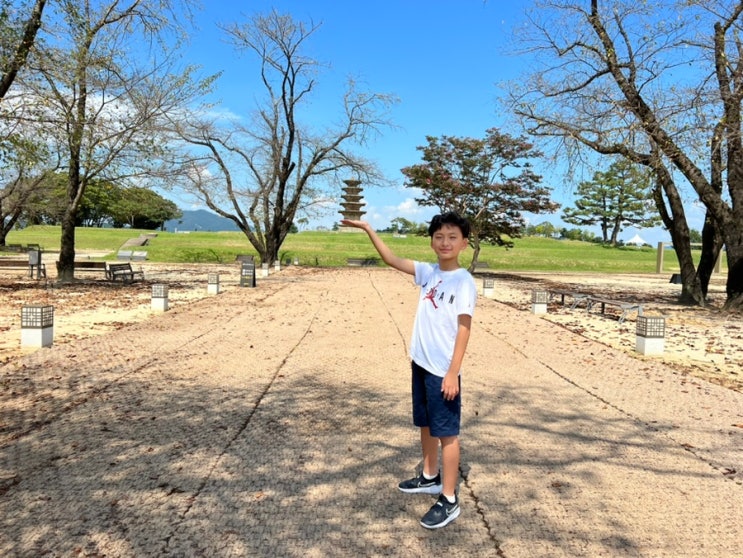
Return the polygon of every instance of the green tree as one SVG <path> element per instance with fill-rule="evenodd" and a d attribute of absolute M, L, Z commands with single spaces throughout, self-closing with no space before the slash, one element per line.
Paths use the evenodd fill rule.
<path fill-rule="evenodd" d="M 580 226 L 598 225 L 601 229 L 603 241 L 616 247 L 619 233 L 627 226 L 634 226 L 640 228 L 660 225 L 660 218 L 653 212 L 652 183 L 651 173 L 624 159 L 619 159 L 610 165 L 606 172 L 598 171 L 594 173 L 592 180 L 581 182 L 577 189 L 577 197 L 574 208 L 565 208 L 562 218 L 568 223 Z"/>
<path fill-rule="evenodd" d="M 35 195 L 22 207 L 23 221 L 32 224 L 60 224 L 67 209 L 67 175 L 59 173 L 49 174 L 37 183 Z M 79 205 L 75 222 L 76 227 L 84 226 L 91 227 L 100 227 L 112 222 L 110 207 L 120 196 L 121 188 L 112 183 L 95 180 L 91 180 L 88 184 Z"/>
<path fill-rule="evenodd" d="M 531 160 L 542 155 L 531 143 L 522 137 L 515 138 L 492 127 L 483 139 L 427 136 L 428 145 L 416 148 L 422 152 L 423 163 L 405 168 L 401 171 L 406 178 L 405 186 L 419 189 L 423 195 L 415 200 L 422 205 L 438 207 L 441 212 L 452 210 L 468 218 L 471 224 L 470 243 L 474 250 L 470 271 L 476 266 L 482 242 L 503 246 L 513 246 L 512 238 L 519 237 L 525 224 L 524 212 L 536 213 L 553 211 L 560 207 L 549 199 L 549 189 L 541 185 L 542 177 L 533 172 Z"/>
<path fill-rule="evenodd" d="M 37 183 L 34 196 L 25 203 L 22 209 L 23 215 L 23 221 L 28 224 L 41 224 L 56 225 L 60 224 L 66 205 L 65 197 L 67 176 L 60 173 L 48 173 L 42 180 Z"/>
<path fill-rule="evenodd" d="M 112 210 L 112 206 L 121 196 L 122 188 L 113 183 L 106 181 L 93 180 L 88 183 L 76 217 L 76 226 L 98 227 L 102 227 L 113 222 Z"/>
<path fill-rule="evenodd" d="M 581 229 L 572 229 L 562 228 L 559 232 L 561 238 L 571 240 L 577 240 L 587 242 L 591 242 L 595 243 L 600 241 L 598 238 L 593 232 Z"/>
<path fill-rule="evenodd" d="M 418 227 L 414 222 L 402 217 L 395 217 L 390 222 L 390 229 L 392 232 L 396 232 L 400 234 L 408 234 L 416 232 Z"/>
<path fill-rule="evenodd" d="M 572 229 L 562 228 L 560 231 L 560 237 L 564 239 L 571 240 L 582 240 L 583 232 L 581 229 Z"/>
<path fill-rule="evenodd" d="M 164 198 L 150 189 L 139 187 L 130 187 L 121 190 L 117 197 L 109 207 L 108 212 L 115 227 L 122 227 L 127 225 L 133 228 L 152 230 L 162 228 L 166 221 L 182 217 L 182 211 L 171 201 Z"/>
<path fill-rule="evenodd" d="M 530 234 L 536 236 L 551 237 L 558 232 L 557 227 L 548 221 L 542 222 L 529 228 Z"/>

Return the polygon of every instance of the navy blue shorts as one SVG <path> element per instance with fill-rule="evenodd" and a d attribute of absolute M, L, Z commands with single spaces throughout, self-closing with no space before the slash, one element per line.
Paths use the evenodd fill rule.
<path fill-rule="evenodd" d="M 442 378 L 432 374 L 412 361 L 412 397 L 413 419 L 414 425 L 418 427 L 429 427 L 431 436 L 439 438 L 459 435 L 461 412 L 461 378 L 459 379 L 460 391 L 453 400 L 446 400 L 441 390 Z"/>

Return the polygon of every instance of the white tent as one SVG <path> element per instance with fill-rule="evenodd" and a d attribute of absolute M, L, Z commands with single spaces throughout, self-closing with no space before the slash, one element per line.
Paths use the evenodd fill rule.
<path fill-rule="evenodd" d="M 634 245 L 641 246 L 645 245 L 647 243 L 637 234 L 635 234 L 635 236 L 629 240 L 624 243 L 626 244 L 630 244 Z"/>

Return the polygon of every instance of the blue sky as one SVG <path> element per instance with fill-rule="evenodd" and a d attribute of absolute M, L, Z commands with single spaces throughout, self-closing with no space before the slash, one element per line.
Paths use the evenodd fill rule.
<path fill-rule="evenodd" d="M 222 109 L 246 116 L 254 107 L 253 97 L 258 92 L 255 73 L 248 70 L 249 62 L 235 53 L 216 26 L 220 23 L 245 22 L 249 15 L 274 9 L 300 20 L 323 24 L 308 44 L 308 54 L 330 66 L 318 79 L 320 86 L 312 110 L 327 111 L 327 118 L 333 119 L 338 115 L 344 80 L 351 75 L 372 91 L 393 94 L 401 100 L 391 112 L 396 129 L 389 129 L 361 154 L 375 161 L 393 183 L 392 187 L 365 187 L 366 219 L 378 228 L 386 226 L 393 217 L 403 217 L 418 222 L 429 220 L 435 209 L 418 207 L 413 200 L 415 193 L 403 187 L 401 168 L 420 162 L 420 152 L 415 148 L 424 144 L 426 136 L 483 137 L 487 128 L 498 127 L 516 135 L 521 132 L 510 128 L 509 117 L 498 112 L 498 83 L 518 77 L 525 61 L 509 55 L 513 28 L 524 21 L 524 10 L 533 3 L 528 0 L 385 0 L 363 1 L 321 0 L 245 0 L 241 2 L 209 1 L 198 18 L 199 30 L 188 53 L 188 62 L 200 64 L 206 73 L 224 72 L 216 87 L 216 96 L 222 101 Z M 562 177 L 544 171 L 545 183 L 553 186 L 553 199 L 565 205 L 571 204 L 570 186 L 563 184 Z M 638 232 L 650 243 L 668 239 L 669 235 L 663 230 L 643 231 L 628 229 L 619 236 L 626 240 Z M 340 218 L 337 209 L 311 225 L 330 226 Z M 532 222 L 550 221 L 562 227 L 558 214 L 531 216 Z"/>

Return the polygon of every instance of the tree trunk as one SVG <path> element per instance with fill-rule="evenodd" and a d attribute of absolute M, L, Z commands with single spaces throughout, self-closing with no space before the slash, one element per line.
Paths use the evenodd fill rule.
<path fill-rule="evenodd" d="M 715 267 L 723 242 L 722 237 L 713 219 L 708 210 L 702 232 L 702 251 L 699 263 L 697 267 L 697 272 L 703 294 L 706 300 L 708 292 L 709 283 Z"/>
<path fill-rule="evenodd" d="M 646 163 L 654 170 L 656 182 L 653 191 L 653 199 L 662 221 L 671 235 L 673 246 L 679 262 L 682 280 L 682 289 L 679 302 L 685 304 L 697 304 L 701 306 L 705 306 L 705 297 L 699 277 L 693 261 L 690 243 L 690 233 L 685 215 L 683 203 L 671 175 L 663 164 L 658 151 L 654 148 L 651 157 Z M 668 202 L 669 213 L 664 201 L 664 195 Z"/>
<path fill-rule="evenodd" d="M 679 262 L 682 281 L 682 291 L 678 301 L 683 304 L 696 304 L 700 306 L 705 306 L 705 296 L 699 276 L 696 271 L 690 246 L 687 234 L 685 240 L 683 236 L 676 231 L 670 230 L 675 252 Z"/>
<path fill-rule="evenodd" d="M 610 242 L 610 246 L 617 246 L 618 242 L 618 236 L 621 231 L 621 222 L 620 215 L 618 214 L 613 220 L 611 229 Z"/>
<path fill-rule="evenodd" d="M 80 185 L 79 162 L 79 154 L 77 157 L 73 154 L 68 174 L 67 197 L 67 207 L 62 218 L 61 227 L 60 250 L 59 258 L 57 264 L 58 281 L 64 283 L 74 281 L 75 241 L 76 215 L 79 204 L 81 184 Z"/>
<path fill-rule="evenodd" d="M 479 239 L 475 238 L 472 245 L 473 247 L 473 254 L 472 259 L 468 267 L 468 271 L 473 274 L 477 266 L 479 260 L 479 256 L 481 249 Z"/>
<path fill-rule="evenodd" d="M 728 273 L 726 289 L 727 297 L 724 310 L 741 312 L 743 309 L 743 225 L 737 226 L 737 236 L 727 235 L 726 244 L 726 252 L 728 267 Z"/>
<path fill-rule="evenodd" d="M 275 262 L 278 256 L 278 245 L 272 237 L 267 243 L 265 254 L 265 259 L 262 259 L 262 263 L 266 263 L 270 266 Z"/>
<path fill-rule="evenodd" d="M 603 243 L 605 244 L 609 242 L 608 227 L 608 226 L 605 221 L 602 221 L 601 225 L 602 237 Z"/>
<path fill-rule="evenodd" d="M 61 225 L 60 252 L 57 264 L 57 269 L 58 281 L 62 283 L 70 282 L 74 280 L 75 242 L 75 217 L 68 208 L 63 217 Z"/>
<path fill-rule="evenodd" d="M 0 218 L 2 218 L 2 222 L 0 224 L 0 246 L 6 246 L 7 236 L 13 228 L 19 219 L 21 214 L 21 209 L 19 208 L 12 212 L 12 214 L 4 216 L 1 209 L 2 205 L 0 201 Z"/>

